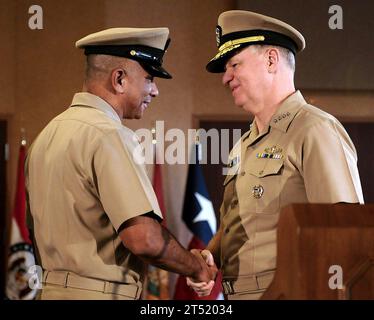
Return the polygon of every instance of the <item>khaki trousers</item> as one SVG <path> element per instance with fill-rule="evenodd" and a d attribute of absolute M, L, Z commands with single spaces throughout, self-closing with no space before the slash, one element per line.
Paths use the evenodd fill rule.
<path fill-rule="evenodd" d="M 244 292 L 226 295 L 225 298 L 228 300 L 259 300 L 263 294 L 266 290 L 265 288 L 265 290 L 261 290 L 248 292 Z"/>
<path fill-rule="evenodd" d="M 263 294 L 270 285 L 274 277 L 274 271 L 269 271 L 259 274 L 246 276 L 242 276 L 235 279 L 224 278 L 222 281 L 222 285 L 223 291 L 227 300 L 256 300 L 260 299 Z"/>
<path fill-rule="evenodd" d="M 46 271 L 43 275 L 43 285 L 40 296 L 40 300 L 135 300 L 140 298 L 141 289 L 135 284 L 124 284 L 116 283 L 95 279 L 83 277 L 70 272 L 60 271 Z"/>
<path fill-rule="evenodd" d="M 129 297 L 122 295 L 110 293 L 106 293 L 90 290 L 80 289 L 60 286 L 56 285 L 48 284 L 44 284 L 40 296 L 39 300 L 134 300 L 134 298 Z"/>

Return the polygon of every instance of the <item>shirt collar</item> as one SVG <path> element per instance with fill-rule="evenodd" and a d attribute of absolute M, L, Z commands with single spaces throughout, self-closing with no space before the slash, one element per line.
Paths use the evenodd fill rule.
<path fill-rule="evenodd" d="M 257 141 L 269 132 L 269 125 L 266 126 L 261 134 L 259 134 L 256 122 L 254 119 L 250 126 L 250 130 L 243 135 L 243 142 L 245 142 L 247 147 L 253 144 L 253 143 Z"/>
<path fill-rule="evenodd" d="M 286 133 L 290 124 L 293 120 L 296 115 L 303 105 L 307 104 L 300 91 L 297 91 L 291 95 L 284 100 L 281 105 L 271 119 L 269 125 L 274 128 L 278 129 Z"/>
<path fill-rule="evenodd" d="M 70 107 L 81 106 L 85 106 L 94 108 L 99 110 L 103 112 L 112 119 L 121 123 L 121 120 L 119 116 L 116 112 L 111 105 L 101 98 L 93 94 L 86 92 L 79 92 L 74 95 L 72 102 Z"/>
<path fill-rule="evenodd" d="M 284 100 L 281 105 L 271 119 L 269 124 L 266 126 L 261 134 L 259 134 L 255 120 L 254 119 L 250 126 L 250 130 L 245 133 L 242 138 L 242 141 L 245 142 L 247 147 L 251 145 L 257 141 L 265 135 L 269 133 L 270 126 L 271 127 L 278 129 L 286 133 L 290 124 L 300 109 L 306 102 L 299 90 L 295 92 Z"/>

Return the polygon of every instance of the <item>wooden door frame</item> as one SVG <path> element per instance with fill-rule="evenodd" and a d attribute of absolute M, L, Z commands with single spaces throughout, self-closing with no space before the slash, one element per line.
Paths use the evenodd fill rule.
<path fill-rule="evenodd" d="M 6 181 L 7 172 L 6 168 L 5 149 L 5 145 L 7 142 L 7 134 L 8 120 L 0 118 L 0 160 L 4 166 L 0 165 L 0 170 L 3 171 L 0 175 L 0 240 L 0 299 L 3 300 L 5 296 L 5 292 L 7 264 L 8 250 L 9 245 L 10 227 L 10 219 L 7 208 L 7 198 L 6 194 L 7 186 Z"/>

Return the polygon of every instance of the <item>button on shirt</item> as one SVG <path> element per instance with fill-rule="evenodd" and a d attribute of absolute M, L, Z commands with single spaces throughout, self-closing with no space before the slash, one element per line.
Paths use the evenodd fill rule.
<path fill-rule="evenodd" d="M 30 148 L 26 166 L 26 183 L 29 200 L 28 209 L 33 219 L 33 226 L 37 245 L 43 268 L 50 271 L 59 270 L 71 271 L 81 276 L 123 283 L 135 283 L 141 286 L 144 267 L 143 262 L 123 246 L 117 232 L 122 223 L 129 219 L 151 211 L 162 217 L 154 192 L 143 165 L 135 161 L 133 155 L 138 154 L 141 149 L 135 133 L 121 124 L 120 118 L 111 106 L 103 99 L 89 93 L 77 93 L 74 97 L 71 107 L 51 121 L 41 133 Z"/>
<path fill-rule="evenodd" d="M 231 279 L 246 275 L 251 275 L 272 270 L 276 268 L 276 229 L 281 208 L 291 203 L 335 203 L 339 202 L 364 203 L 357 166 L 357 157 L 355 147 L 341 124 L 331 115 L 306 103 L 298 90 L 284 101 L 263 132 L 259 134 L 255 121 L 234 147 L 229 156 L 229 164 L 234 158 L 239 160 L 236 166 L 230 167 L 224 183 L 225 189 L 223 202 L 221 208 L 221 220 L 224 230 L 231 230 L 222 234 L 221 247 L 221 261 L 224 261 L 222 278 Z M 232 199 L 238 199 L 238 205 L 232 206 Z"/>

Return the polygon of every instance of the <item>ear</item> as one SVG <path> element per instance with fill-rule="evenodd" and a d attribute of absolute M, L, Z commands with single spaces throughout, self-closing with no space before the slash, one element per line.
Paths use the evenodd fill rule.
<path fill-rule="evenodd" d="M 116 93 L 123 94 L 125 91 L 125 79 L 126 73 L 124 69 L 122 69 L 118 68 L 118 69 L 113 70 L 111 76 L 111 83 L 113 88 Z"/>
<path fill-rule="evenodd" d="M 278 49 L 274 48 L 270 48 L 267 52 L 266 56 L 267 60 L 266 61 L 269 74 L 270 73 L 275 73 L 278 67 L 280 58 L 280 53 Z"/>

